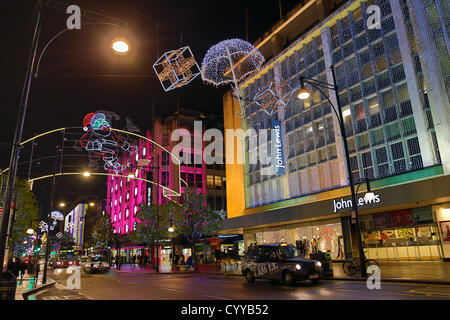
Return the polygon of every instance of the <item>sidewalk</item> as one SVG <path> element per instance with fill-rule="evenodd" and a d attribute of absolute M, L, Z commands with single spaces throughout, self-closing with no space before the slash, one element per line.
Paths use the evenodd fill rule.
<path fill-rule="evenodd" d="M 23 293 L 27 291 L 38 287 L 42 285 L 42 282 L 43 272 L 40 272 L 37 281 L 37 283 L 35 277 L 30 277 L 27 272 L 27 274 L 22 278 L 18 277 L 17 280 L 17 284 L 15 296 L 15 300 L 24 300 L 23 295 Z M 50 280 L 48 278 L 47 282 Z"/>
<path fill-rule="evenodd" d="M 415 282 L 445 284 L 450 285 L 450 263 L 441 261 L 403 261 L 401 262 L 380 262 L 381 276 L 382 281 Z M 333 265 L 334 275 L 334 279 L 345 280 L 363 280 L 359 274 L 352 276 L 347 276 L 344 272 L 342 266 L 342 262 L 334 262 Z"/>
<path fill-rule="evenodd" d="M 414 261 L 408 262 L 380 262 L 382 281 L 406 282 L 412 282 L 450 285 L 450 263 L 439 261 Z M 240 261 L 238 264 L 228 265 L 222 264 L 220 270 L 214 265 L 198 265 L 196 273 L 205 273 L 226 275 L 237 276 L 241 276 Z M 329 277 L 329 279 L 344 280 L 365 281 L 358 273 L 354 276 L 347 276 L 343 271 L 342 262 L 333 262 L 334 277 Z M 115 270 L 115 267 L 111 268 L 112 271 L 119 272 L 143 273 L 148 274 L 156 274 L 155 270 L 149 265 L 142 267 L 131 265 L 123 265 L 120 270 Z M 178 271 L 174 272 L 171 270 L 162 268 L 159 272 L 163 274 L 184 273 L 190 273 Z"/>

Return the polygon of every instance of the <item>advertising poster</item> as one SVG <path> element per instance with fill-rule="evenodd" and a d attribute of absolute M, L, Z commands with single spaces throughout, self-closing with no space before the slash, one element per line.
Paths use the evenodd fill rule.
<path fill-rule="evenodd" d="M 390 212 L 386 212 L 388 213 L 384 213 L 374 214 L 373 217 L 374 227 L 382 229 L 383 228 L 387 228 L 392 227 L 392 216 Z"/>
<path fill-rule="evenodd" d="M 413 225 L 414 223 L 412 216 L 412 211 L 411 209 L 408 209 L 404 210 L 392 211 L 392 222 L 393 226 L 397 227 L 400 226 L 406 226 Z"/>
<path fill-rule="evenodd" d="M 450 221 L 440 221 L 440 223 L 442 238 L 443 242 L 450 242 Z"/>

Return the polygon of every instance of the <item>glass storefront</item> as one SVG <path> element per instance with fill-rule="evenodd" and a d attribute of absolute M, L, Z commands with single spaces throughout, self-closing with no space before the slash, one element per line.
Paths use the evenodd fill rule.
<path fill-rule="evenodd" d="M 280 227 L 268 228 L 261 228 L 250 230 L 244 232 L 244 244 L 246 249 L 250 244 L 277 243 L 284 242 L 290 244 L 296 245 L 303 254 L 308 257 L 312 253 L 318 251 L 326 252 L 330 253 L 333 259 L 339 259 L 344 258 L 344 246 L 341 223 L 339 218 L 320 221 L 296 224 L 285 225 Z"/>
<path fill-rule="evenodd" d="M 366 251 L 367 257 L 379 260 L 395 261 L 408 260 L 439 260 L 441 257 L 441 252 L 439 232 L 432 211 L 430 207 L 409 209 L 393 211 L 360 216 L 360 223 L 362 234 L 363 245 Z"/>

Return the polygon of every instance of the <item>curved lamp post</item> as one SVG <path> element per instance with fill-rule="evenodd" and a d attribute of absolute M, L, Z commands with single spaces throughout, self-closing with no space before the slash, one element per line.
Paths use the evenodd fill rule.
<path fill-rule="evenodd" d="M 349 180 L 352 200 L 351 222 L 355 225 L 355 229 L 358 243 L 359 255 L 361 263 L 361 275 L 366 278 L 367 274 L 365 264 L 366 259 L 363 248 L 359 222 L 357 203 L 356 196 L 355 187 L 351 169 L 348 145 L 345 132 L 344 119 L 338 93 L 338 89 L 336 82 L 335 74 L 333 65 L 330 66 L 333 78 L 333 84 L 326 83 L 315 79 L 304 77 L 300 77 L 301 84 L 300 89 L 298 92 L 297 97 L 302 100 L 308 99 L 311 94 L 305 87 L 303 83 L 307 83 L 317 89 L 326 97 L 337 117 L 339 121 L 339 125 L 341 136 L 343 140 L 344 149 Z M 320 87 L 335 91 L 337 103 L 337 110 L 329 98 Z"/>

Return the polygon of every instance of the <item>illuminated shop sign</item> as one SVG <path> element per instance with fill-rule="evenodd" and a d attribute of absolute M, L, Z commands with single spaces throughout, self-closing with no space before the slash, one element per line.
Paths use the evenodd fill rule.
<path fill-rule="evenodd" d="M 352 207 L 352 199 L 346 200 L 343 198 L 339 199 L 341 200 L 334 199 L 333 202 L 333 213 L 335 213 L 340 210 L 347 209 L 351 209 Z M 357 203 L 358 206 L 364 206 L 366 205 L 380 203 L 381 201 L 380 195 L 376 194 L 373 200 L 367 200 L 363 197 L 358 198 Z"/>
<path fill-rule="evenodd" d="M 272 120 L 271 125 L 272 123 L 272 145 L 273 153 L 272 151 L 273 162 L 271 162 L 275 164 L 276 174 L 281 175 L 285 174 L 285 164 L 283 151 L 282 134 L 281 126 L 281 122 L 277 120 Z"/>

